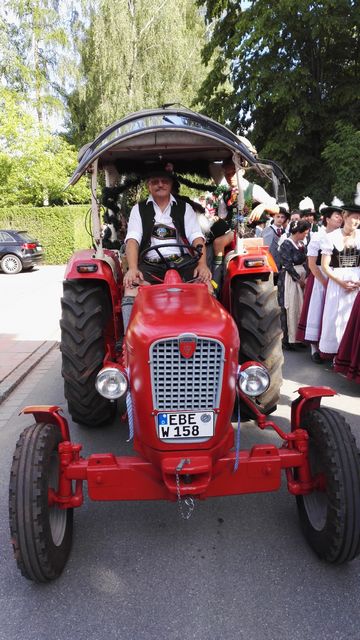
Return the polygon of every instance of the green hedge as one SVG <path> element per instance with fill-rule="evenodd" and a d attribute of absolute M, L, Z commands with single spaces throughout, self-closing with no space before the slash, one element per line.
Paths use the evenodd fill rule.
<path fill-rule="evenodd" d="M 91 248 L 91 238 L 85 230 L 85 218 L 90 205 L 82 205 L 46 207 L 33 207 L 26 205 L 0 209 L 0 229 L 6 229 L 25 230 L 42 243 L 45 252 L 44 263 L 49 264 L 65 264 L 76 249 Z"/>

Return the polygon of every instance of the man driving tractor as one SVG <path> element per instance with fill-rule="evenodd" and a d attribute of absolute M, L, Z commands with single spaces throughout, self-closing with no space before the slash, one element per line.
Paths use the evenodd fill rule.
<path fill-rule="evenodd" d="M 149 193 L 148 199 L 137 204 L 131 210 L 126 238 L 126 255 L 129 267 L 124 277 L 124 294 L 122 305 L 124 331 L 126 331 L 137 289 L 140 284 L 155 284 L 161 282 L 171 262 L 178 271 L 185 282 L 194 279 L 207 284 L 210 288 L 211 273 L 206 263 L 205 239 L 202 233 L 195 213 L 191 206 L 180 198 L 175 199 L 171 192 L 173 184 L 173 178 L 171 173 L 159 167 L 154 167 L 147 173 L 147 186 Z M 203 250 L 195 269 L 188 264 L 190 256 L 174 244 L 186 244 Z M 149 251 L 145 257 L 141 259 L 141 252 L 152 247 L 169 244 L 169 248 L 162 248 L 161 252 Z"/>

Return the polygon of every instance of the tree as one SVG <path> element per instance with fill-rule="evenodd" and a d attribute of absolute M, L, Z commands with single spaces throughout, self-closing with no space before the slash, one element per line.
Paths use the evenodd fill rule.
<path fill-rule="evenodd" d="M 89 30 L 81 48 L 83 81 L 69 98 L 71 120 L 69 124 L 73 139 L 79 144 L 86 142 L 115 120 L 130 112 L 149 107 L 154 107 L 167 102 L 179 102 L 191 107 L 201 83 L 205 76 L 205 70 L 201 60 L 201 49 L 205 36 L 204 21 L 192 0 L 98 0 L 91 13 Z"/>
<path fill-rule="evenodd" d="M 353 202 L 356 186 L 360 179 L 360 130 L 356 130 L 354 126 L 346 122 L 336 122 L 333 138 L 329 139 L 322 154 L 325 164 L 329 171 L 331 188 L 331 193 L 341 198 L 345 203 L 349 203 Z"/>
<path fill-rule="evenodd" d="M 0 7 L 0 206 L 31 203 L 35 205 L 88 202 L 89 195 L 83 180 L 74 187 L 64 191 L 65 186 L 77 163 L 77 154 L 75 148 L 68 144 L 62 136 L 52 133 L 51 128 L 60 124 L 59 114 L 63 107 L 61 99 L 65 92 L 64 72 L 66 68 L 68 16 L 60 11 L 63 0 L 5 0 Z M 72 11 L 74 19 L 74 5 Z"/>
<path fill-rule="evenodd" d="M 325 0 L 318 2 L 307 0 L 280 0 L 275 3 L 268 0 L 252 0 L 248 9 L 241 10 L 241 2 L 234 0 L 207 0 L 207 21 L 214 23 L 212 37 L 204 52 L 204 59 L 217 52 L 218 58 L 199 95 L 207 113 L 229 123 L 232 128 L 249 135 L 263 156 L 277 159 L 292 179 L 291 192 L 294 201 L 308 193 L 318 201 L 327 198 L 331 187 L 330 178 L 322 154 L 329 139 L 333 136 L 335 124 L 338 120 L 351 123 L 358 130 L 360 126 L 360 111 L 358 107 L 360 94 L 360 9 L 358 0 Z M 228 72 L 232 85 L 231 91 L 225 90 Z"/>
<path fill-rule="evenodd" d="M 64 20 L 60 15 L 60 10 L 63 0 L 4 0 L 1 9 L 2 15 L 1 20 L 3 28 L 3 41 L 7 42 L 9 47 L 2 70 L 2 76 L 6 85 L 10 88 L 20 90 L 27 96 L 28 106 L 34 109 L 39 124 L 49 120 L 54 113 L 62 112 L 63 108 L 62 97 L 64 93 L 64 70 L 67 66 L 63 62 L 66 57 L 68 38 Z"/>
<path fill-rule="evenodd" d="M 43 205 L 45 202 L 49 204 L 75 203 L 88 202 L 89 194 L 83 179 L 76 186 L 64 191 L 65 186 L 77 163 L 77 151 L 59 135 L 52 134 L 45 128 L 39 125 L 34 116 L 26 111 L 24 101 L 21 95 L 9 89 L 0 88 L 0 207 L 21 204 Z"/>

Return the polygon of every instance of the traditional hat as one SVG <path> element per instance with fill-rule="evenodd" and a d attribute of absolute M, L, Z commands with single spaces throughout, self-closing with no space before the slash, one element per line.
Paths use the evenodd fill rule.
<path fill-rule="evenodd" d="M 242 136 L 238 135 L 237 137 L 241 143 L 243 143 L 251 153 L 255 156 L 257 156 L 257 151 L 255 147 L 250 141 L 249 139 L 244 136 Z"/>
<path fill-rule="evenodd" d="M 162 165 L 157 164 L 153 164 L 146 167 L 144 177 L 144 179 L 148 180 L 148 179 L 156 177 L 161 178 L 167 178 L 171 180 L 174 180 L 174 175 L 172 171 L 168 170 Z"/>
<path fill-rule="evenodd" d="M 360 182 L 357 183 L 357 184 L 355 196 L 354 200 L 354 204 L 344 204 L 343 206 L 343 210 L 347 212 L 354 213 L 360 213 Z"/>
<path fill-rule="evenodd" d="M 319 211 L 320 215 L 327 217 L 330 217 L 334 212 L 338 212 L 342 213 L 344 209 L 344 204 L 340 199 L 335 196 L 332 201 L 330 206 L 323 203 L 319 206 Z"/>
<path fill-rule="evenodd" d="M 303 200 L 300 201 L 299 205 L 299 209 L 301 213 L 309 212 L 310 213 L 315 213 L 315 207 L 313 201 L 310 197 L 306 196 Z"/>

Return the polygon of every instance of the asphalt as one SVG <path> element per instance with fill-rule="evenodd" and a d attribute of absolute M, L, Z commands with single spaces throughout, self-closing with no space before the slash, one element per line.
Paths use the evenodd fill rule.
<path fill-rule="evenodd" d="M 29 272 L 12 275 L 0 273 L 0 405 L 48 353 L 58 345 L 60 338 L 59 320 L 63 278 L 65 266 L 47 266 L 40 266 Z"/>

